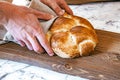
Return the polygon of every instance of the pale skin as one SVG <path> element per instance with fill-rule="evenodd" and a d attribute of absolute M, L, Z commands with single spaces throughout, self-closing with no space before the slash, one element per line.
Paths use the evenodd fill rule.
<path fill-rule="evenodd" d="M 24 46 L 28 46 L 26 47 L 30 50 L 33 50 L 38 53 L 41 53 L 45 51 L 51 56 L 55 55 L 54 54 L 54 53 L 48 42 L 42 29 L 40 25 L 39 24 L 38 18 L 39 19 L 48 20 L 54 17 L 53 15 L 46 13 L 42 12 L 29 8 L 21 6 L 14 5 L 6 2 L 0 2 L 0 24 L 4 25 L 5 27 L 10 33 L 19 44 L 24 47 Z M 71 14 L 73 14 L 71 9 L 68 6 L 64 0 L 39 0 L 43 3 L 47 5 L 55 11 L 58 16 L 59 16 L 64 14 L 63 9 L 68 13 Z"/>

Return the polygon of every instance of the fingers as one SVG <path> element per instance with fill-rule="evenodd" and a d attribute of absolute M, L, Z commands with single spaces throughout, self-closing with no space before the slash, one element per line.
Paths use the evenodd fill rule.
<path fill-rule="evenodd" d="M 44 51 L 40 44 L 37 40 L 35 36 L 32 36 L 32 34 L 27 32 L 23 32 L 26 34 L 23 34 L 27 36 L 22 36 L 21 38 L 17 36 L 17 37 L 14 36 L 15 41 L 22 46 L 22 47 L 27 46 L 27 47 L 29 50 L 33 50 L 38 53 L 43 53 Z"/>
<path fill-rule="evenodd" d="M 25 43 L 23 41 L 19 40 L 17 41 L 19 45 L 20 44 L 23 48 L 25 45 Z"/>
<path fill-rule="evenodd" d="M 29 50 L 33 50 L 33 48 L 30 42 L 28 41 L 30 40 L 24 39 L 23 40 L 23 41 L 26 45 Z"/>
<path fill-rule="evenodd" d="M 53 51 L 50 46 L 43 32 L 42 31 L 38 33 L 37 32 L 36 36 L 38 40 L 41 44 L 41 45 L 51 57 L 52 56 L 54 55 Z"/>
<path fill-rule="evenodd" d="M 37 18 L 43 19 L 44 20 L 48 20 L 54 17 L 54 16 L 48 13 L 38 11 L 34 9 L 31 9 L 30 7 L 30 12 L 37 16 Z"/>
<path fill-rule="evenodd" d="M 35 36 L 30 36 L 32 35 L 28 34 L 27 33 L 28 39 L 30 42 L 32 46 L 34 51 L 38 53 L 43 53 L 44 51 L 39 42 L 38 41 Z"/>
<path fill-rule="evenodd" d="M 27 31 L 23 32 L 26 33 L 23 35 L 26 35 L 21 38 L 22 39 L 17 39 L 17 41 L 21 46 L 25 46 L 26 45 L 29 50 L 33 50 L 38 53 L 43 53 L 44 52 L 44 48 L 46 52 L 51 56 L 55 55 L 54 54 L 53 51 L 50 46 L 46 38 L 44 32 L 43 34 L 42 27 L 41 29 L 39 25 L 39 27 L 36 31 L 35 29 L 32 33 L 25 32 Z"/>
<path fill-rule="evenodd" d="M 54 3 L 49 3 L 48 6 L 49 6 L 54 10 L 57 15 L 59 15 L 59 16 L 64 14 L 64 12 L 59 6 L 56 2 L 52 2 Z"/>
<path fill-rule="evenodd" d="M 23 38 L 22 40 L 17 40 L 17 43 L 19 43 L 23 48 L 26 45 L 29 50 L 34 50 L 35 52 L 37 52 L 37 53 L 43 53 L 45 51 L 43 49 L 39 43 L 36 38 L 30 35 L 30 34 L 27 34 L 27 38 L 25 39 Z M 27 39 L 28 38 L 28 39 Z"/>
<path fill-rule="evenodd" d="M 72 11 L 65 1 L 61 2 L 59 4 L 61 7 L 63 9 L 68 13 L 72 15 L 73 15 L 73 12 Z"/>
<path fill-rule="evenodd" d="M 60 16 L 64 14 L 63 8 L 67 13 L 68 13 L 72 15 L 73 15 L 73 12 L 72 11 L 65 1 L 66 0 L 39 0 L 51 8 L 56 12 L 56 14 Z M 51 1 L 52 1 L 52 2 L 51 3 Z"/>

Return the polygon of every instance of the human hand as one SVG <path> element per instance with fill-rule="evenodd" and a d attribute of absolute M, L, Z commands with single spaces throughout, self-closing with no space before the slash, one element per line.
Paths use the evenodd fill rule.
<path fill-rule="evenodd" d="M 21 6 L 17 6 L 15 5 L 9 4 L 9 8 L 6 10 L 10 13 L 6 13 L 7 15 L 8 21 L 6 25 L 5 26 L 6 28 L 14 38 L 21 46 L 25 46 L 25 45 L 27 46 L 29 50 L 33 50 L 38 53 L 40 53 L 44 52 L 44 48 L 45 50 L 51 57 L 54 54 L 48 42 L 42 29 L 42 28 L 39 23 L 38 18 L 41 19 L 48 20 L 54 16 L 51 15 L 46 13 L 40 12 L 36 10 Z"/>
<path fill-rule="evenodd" d="M 66 0 L 40 0 L 41 2 L 47 5 L 55 11 L 58 16 L 59 14 L 59 16 L 64 14 L 63 8 L 67 13 L 68 13 L 72 15 L 73 13 L 71 9 L 69 7 L 65 1 Z"/>

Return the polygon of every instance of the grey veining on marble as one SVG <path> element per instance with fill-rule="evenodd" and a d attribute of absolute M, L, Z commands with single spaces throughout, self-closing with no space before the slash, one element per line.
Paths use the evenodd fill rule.
<path fill-rule="evenodd" d="M 89 20 L 93 25 L 96 29 L 98 29 L 110 31 L 120 33 L 120 2 L 104 2 L 106 3 L 100 2 L 102 3 L 93 3 L 78 5 L 70 5 L 70 6 L 72 9 L 75 15 L 77 15 L 85 18 Z M 20 63 L 7 60 L 4 60 L 0 59 L 0 80 L 87 80 L 76 76 L 66 75 L 68 74 L 63 74 L 52 71 L 38 67 L 37 67 L 27 64 Z"/>
<path fill-rule="evenodd" d="M 85 18 L 89 20 L 93 25 L 96 29 L 99 29 L 108 31 L 120 33 L 120 8 L 119 4 L 120 6 L 120 1 L 118 2 L 107 2 L 95 3 L 87 4 L 79 5 L 71 6 L 71 7 L 73 10 L 74 14 Z"/>
<path fill-rule="evenodd" d="M 75 78 L 75 76 L 71 76 L 66 74 L 62 74 L 55 72 L 45 69 L 41 68 L 26 64 L 14 62 L 13 61 L 3 60 L 0 59 L 0 80 L 88 80 L 86 79 L 80 78 L 76 76 Z"/>

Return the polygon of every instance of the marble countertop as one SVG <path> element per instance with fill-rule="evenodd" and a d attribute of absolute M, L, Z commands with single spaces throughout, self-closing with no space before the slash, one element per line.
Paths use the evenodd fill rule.
<path fill-rule="evenodd" d="M 92 23 L 96 30 L 97 29 L 105 30 L 113 32 L 120 33 L 120 2 L 101 2 L 99 3 L 93 3 L 78 5 L 70 5 L 70 6 L 73 11 L 75 15 L 83 17 L 87 19 Z M 76 76 L 69 75 L 67 74 L 63 74 L 52 71 L 42 68 L 34 66 L 27 64 L 15 62 L 7 60 L 4 60 L 0 59 L 0 80 L 86 80 L 88 79 L 78 77 Z"/>

